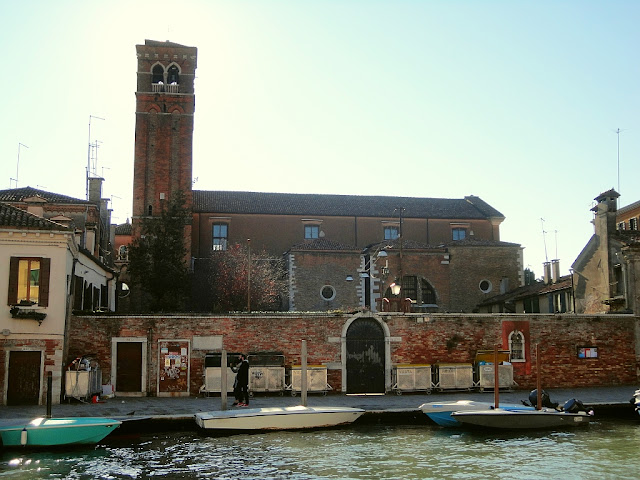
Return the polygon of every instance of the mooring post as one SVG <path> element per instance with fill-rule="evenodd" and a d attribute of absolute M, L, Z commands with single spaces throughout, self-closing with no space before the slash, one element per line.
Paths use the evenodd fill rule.
<path fill-rule="evenodd" d="M 221 410 L 227 410 L 227 353 L 225 349 L 222 349 L 221 354 L 221 383 L 220 381 L 221 389 Z"/>
<path fill-rule="evenodd" d="M 301 355 L 301 398 L 303 406 L 307 406 L 307 352 L 307 345 L 306 340 L 302 340 Z"/>
<path fill-rule="evenodd" d="M 47 406 L 46 417 L 51 419 L 52 415 L 52 373 L 50 370 L 47 375 Z"/>

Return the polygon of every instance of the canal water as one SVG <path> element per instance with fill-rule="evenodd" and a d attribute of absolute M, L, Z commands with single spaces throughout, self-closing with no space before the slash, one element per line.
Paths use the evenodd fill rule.
<path fill-rule="evenodd" d="M 304 432 L 279 432 L 224 436 L 201 436 L 197 432 L 158 434 L 136 437 L 110 438 L 97 447 L 51 452 L 4 451 L 0 453 L 0 479 L 142 479 L 146 478 L 177 479 L 444 479 L 637 479 L 640 472 L 640 422 L 609 419 L 592 423 L 589 427 L 566 431 L 482 433 L 444 429 L 434 426 L 393 426 L 355 425 L 345 428 Z"/>

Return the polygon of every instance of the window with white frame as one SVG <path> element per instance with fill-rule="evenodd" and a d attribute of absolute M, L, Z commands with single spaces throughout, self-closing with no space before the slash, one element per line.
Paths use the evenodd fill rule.
<path fill-rule="evenodd" d="M 397 226 L 385 226 L 384 229 L 384 240 L 395 240 L 399 238 L 399 227 Z"/>
<path fill-rule="evenodd" d="M 44 306 L 48 306 L 49 288 L 50 259 L 46 258 L 10 257 L 9 281 L 8 304 L 12 305 L 19 304 L 24 304 Z"/>
<path fill-rule="evenodd" d="M 217 251 L 223 251 L 227 249 L 228 235 L 228 225 L 225 223 L 217 223 L 213 225 L 212 250 Z"/>
<path fill-rule="evenodd" d="M 638 218 L 636 217 L 632 217 L 634 218 L 630 218 L 629 222 L 630 230 L 638 230 Z"/>
<path fill-rule="evenodd" d="M 625 222 L 623 221 L 621 222 L 619 222 L 617 226 L 618 230 L 622 231 L 626 229 L 625 226 Z"/>
<path fill-rule="evenodd" d="M 319 225 L 314 225 L 310 224 L 304 226 L 304 238 L 307 239 L 319 239 L 320 229 Z"/>
<path fill-rule="evenodd" d="M 509 335 L 509 348 L 510 352 L 511 362 L 525 362 L 525 341 L 523 333 L 517 330 L 513 330 Z"/>
<path fill-rule="evenodd" d="M 467 234 L 467 230 L 466 228 L 458 227 L 454 227 L 456 228 L 452 228 L 452 240 L 456 241 L 457 240 L 462 240 L 466 238 Z"/>

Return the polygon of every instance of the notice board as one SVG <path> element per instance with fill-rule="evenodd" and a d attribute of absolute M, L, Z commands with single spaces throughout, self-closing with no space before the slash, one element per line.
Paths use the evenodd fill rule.
<path fill-rule="evenodd" d="M 159 356 L 158 369 L 158 396 L 176 396 L 189 395 L 189 386 L 190 344 L 189 340 L 159 340 L 158 349 Z"/>

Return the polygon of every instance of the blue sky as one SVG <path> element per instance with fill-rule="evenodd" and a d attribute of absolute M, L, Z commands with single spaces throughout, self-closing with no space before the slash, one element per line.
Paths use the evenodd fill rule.
<path fill-rule="evenodd" d="M 198 48 L 194 145 L 194 189 L 206 189 L 462 198 L 476 194 L 506 215 L 501 238 L 524 246 L 524 264 L 541 276 L 544 259 L 559 258 L 565 274 L 592 234 L 592 198 L 612 187 L 621 190 L 620 206 L 640 200 L 637 180 L 640 176 L 640 64 L 638 60 L 640 2 L 632 1 L 307 1 L 69 1 L 28 0 L 0 5 L 0 45 L 5 55 L 4 114 L 0 119 L 0 189 L 27 185 L 84 199 L 91 114 L 91 137 L 100 144 L 94 170 L 105 178 L 104 195 L 111 198 L 116 223 L 131 216 L 136 71 L 135 45 L 147 39 L 171 41 Z"/>

